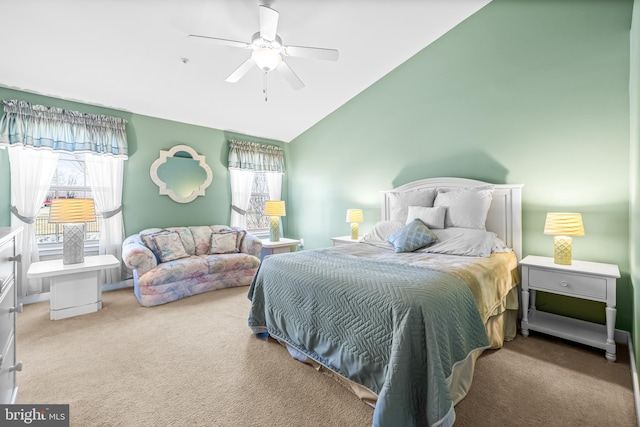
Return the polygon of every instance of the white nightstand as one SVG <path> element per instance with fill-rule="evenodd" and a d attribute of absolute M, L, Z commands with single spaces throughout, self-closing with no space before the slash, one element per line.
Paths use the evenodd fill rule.
<path fill-rule="evenodd" d="M 102 307 L 102 284 L 99 280 L 100 271 L 120 266 L 120 261 L 112 255 L 99 255 L 97 256 L 85 256 L 84 262 L 75 264 L 63 264 L 63 259 L 35 262 L 30 265 L 27 274 L 27 278 L 50 278 L 50 320 L 56 320 L 99 311 Z"/>
<path fill-rule="evenodd" d="M 521 261 L 522 271 L 522 300 L 523 310 L 521 329 L 523 336 L 528 336 L 530 330 L 538 331 L 598 348 L 604 349 L 606 358 L 611 361 L 616 361 L 616 348 L 614 337 L 616 314 L 616 279 L 620 277 L 618 265 L 573 260 L 571 265 L 555 264 L 553 258 L 536 256 L 527 256 Z M 535 297 L 537 290 L 545 292 L 606 303 L 606 326 L 536 310 Z"/>
<path fill-rule="evenodd" d="M 357 243 L 361 241 L 361 238 L 355 240 L 351 238 L 351 234 L 346 236 L 332 237 L 331 239 L 333 243 L 333 246 L 336 246 L 348 244 Z"/>
<path fill-rule="evenodd" d="M 282 253 L 287 253 L 300 244 L 300 240 L 285 238 L 280 238 L 278 242 L 273 242 L 268 239 L 261 239 L 262 244 L 261 257 L 263 258 L 268 255 Z"/>

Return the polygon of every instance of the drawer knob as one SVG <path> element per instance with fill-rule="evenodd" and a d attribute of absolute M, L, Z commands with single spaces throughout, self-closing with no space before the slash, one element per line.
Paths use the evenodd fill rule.
<path fill-rule="evenodd" d="M 566 287 L 568 286 L 568 282 L 565 280 L 563 280 L 560 282 L 561 286 Z"/>
<path fill-rule="evenodd" d="M 18 255 L 9 257 L 9 261 L 12 261 L 21 262 L 21 258 L 22 258 L 21 254 L 16 254 Z"/>
<path fill-rule="evenodd" d="M 15 365 L 9 368 L 9 372 L 18 371 L 22 371 L 22 366 L 23 368 L 22 362 L 20 362 Z"/>
<path fill-rule="evenodd" d="M 14 307 L 10 308 L 9 311 L 11 313 L 15 312 L 16 313 L 22 313 L 23 311 L 23 304 L 21 303 Z"/>

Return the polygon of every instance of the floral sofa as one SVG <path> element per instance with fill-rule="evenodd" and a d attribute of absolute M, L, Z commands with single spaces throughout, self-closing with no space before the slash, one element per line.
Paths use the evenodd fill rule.
<path fill-rule="evenodd" d="M 261 241 L 255 236 L 241 229 L 220 225 L 198 226 L 147 229 L 126 238 L 122 246 L 122 255 L 125 265 L 133 270 L 134 292 L 141 306 L 153 306 L 166 303 L 197 294 L 218 289 L 239 286 L 246 286 L 250 284 L 260 263 Z"/>

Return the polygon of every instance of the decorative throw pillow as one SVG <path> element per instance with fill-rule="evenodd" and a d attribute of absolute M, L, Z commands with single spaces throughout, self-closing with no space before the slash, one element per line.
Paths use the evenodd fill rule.
<path fill-rule="evenodd" d="M 437 241 L 437 237 L 420 219 L 416 218 L 392 234 L 386 240 L 394 246 L 394 252 L 398 253 L 403 252 L 411 252 L 415 250 L 431 244 Z"/>
<path fill-rule="evenodd" d="M 148 249 L 150 249 L 155 256 L 157 261 L 160 262 L 160 256 L 158 248 L 153 240 L 153 236 L 157 234 L 165 233 L 168 231 L 160 228 L 151 228 L 140 231 L 139 235 L 141 240 Z"/>
<path fill-rule="evenodd" d="M 389 208 L 389 220 L 403 222 L 403 223 L 407 222 L 408 206 L 415 206 L 432 207 L 436 196 L 436 189 L 426 189 L 424 190 L 418 190 L 402 192 L 393 192 L 388 194 Z"/>
<path fill-rule="evenodd" d="M 210 246 L 211 242 L 212 230 L 210 226 L 190 226 L 189 228 L 192 234 L 194 240 L 195 248 L 195 255 L 202 255 L 210 253 Z"/>
<path fill-rule="evenodd" d="M 417 217 L 425 223 L 425 225 L 431 229 L 441 229 L 445 228 L 445 220 L 446 208 L 443 206 L 432 207 L 412 206 L 408 206 L 407 224 Z"/>
<path fill-rule="evenodd" d="M 167 230 L 176 232 L 180 235 L 185 251 L 190 255 L 195 255 L 195 241 L 193 235 L 191 231 L 188 227 L 168 227 Z"/>
<path fill-rule="evenodd" d="M 238 232 L 234 231 L 225 231 L 218 233 L 214 232 L 211 237 L 211 241 L 210 254 L 218 254 L 235 253 L 239 252 L 237 245 L 238 236 Z"/>
<path fill-rule="evenodd" d="M 158 233 L 152 236 L 152 238 L 159 252 L 159 262 L 166 262 L 190 256 L 185 250 L 180 235 L 176 232 L 165 232 L 163 233 Z"/>
<path fill-rule="evenodd" d="M 434 201 L 434 207 L 442 206 L 447 208 L 445 219 L 445 227 L 456 227 L 486 230 L 485 223 L 492 199 L 493 187 L 483 187 L 479 189 L 466 189 L 443 192 L 439 191 Z"/>

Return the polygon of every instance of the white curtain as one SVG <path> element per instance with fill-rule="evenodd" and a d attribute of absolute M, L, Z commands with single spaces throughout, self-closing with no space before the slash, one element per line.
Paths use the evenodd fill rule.
<path fill-rule="evenodd" d="M 231 216 L 230 225 L 246 229 L 247 225 L 246 216 L 246 211 L 249 207 L 249 203 L 252 191 L 252 187 L 254 178 L 254 174 L 252 170 L 230 168 L 230 177 L 232 201 L 231 202 Z"/>
<path fill-rule="evenodd" d="M 254 173 L 263 172 L 267 176 L 270 200 L 280 200 L 281 193 L 282 177 L 284 170 L 284 153 L 282 148 L 272 145 L 268 145 L 245 141 L 239 141 L 231 139 L 229 145 L 228 165 L 230 172 L 230 180 L 232 196 L 231 216 L 230 225 L 245 228 L 247 227 L 246 212 L 249 206 L 254 178 Z"/>
<path fill-rule="evenodd" d="M 12 226 L 23 226 L 23 231 L 18 250 L 22 255 L 22 261 L 19 265 L 18 286 L 18 297 L 23 297 L 27 295 L 42 292 L 42 279 L 28 280 L 26 274 L 32 262 L 40 261 L 35 231 L 35 218 L 44 201 L 57 166 L 58 158 L 58 153 L 45 149 L 37 149 L 20 145 L 12 145 L 8 149 L 11 177 L 11 195 L 12 213 L 11 222 Z"/>
<path fill-rule="evenodd" d="M 119 157 L 85 154 L 85 161 L 93 195 L 97 210 L 102 213 L 102 223 L 99 244 L 99 254 L 110 254 L 121 260 L 121 249 L 124 238 L 124 228 L 122 210 L 122 195 L 124 159 Z M 104 283 L 116 283 L 121 281 L 121 268 L 106 269 L 104 276 Z"/>

